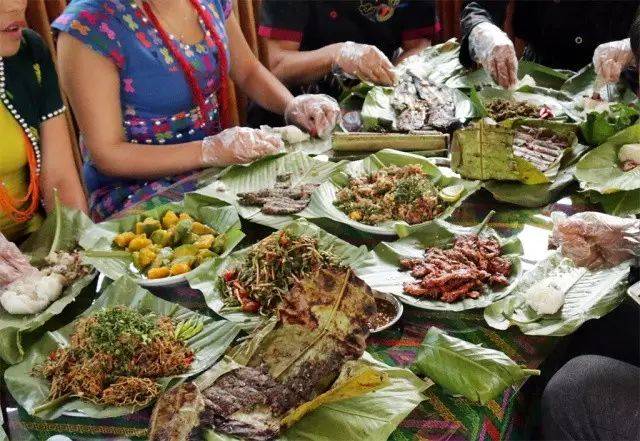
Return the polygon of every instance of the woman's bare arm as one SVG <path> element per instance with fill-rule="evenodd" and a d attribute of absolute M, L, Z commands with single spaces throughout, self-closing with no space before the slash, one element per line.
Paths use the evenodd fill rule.
<path fill-rule="evenodd" d="M 266 68 L 260 63 L 251 51 L 246 41 L 236 18 L 232 12 L 227 21 L 226 27 L 230 42 L 231 64 L 231 78 L 249 97 L 263 107 L 275 113 L 283 114 L 287 104 L 293 97 L 286 87 Z"/>
<path fill-rule="evenodd" d="M 69 98 L 86 145 L 97 168 L 107 175 L 127 178 L 150 179 L 187 172 L 202 166 L 200 141 L 164 146 L 146 146 L 126 142 L 122 125 L 123 119 L 120 104 L 120 78 L 116 66 L 109 60 L 66 33 L 61 33 L 58 42 L 58 63 L 61 83 Z"/>
<path fill-rule="evenodd" d="M 54 190 L 58 189 L 58 194 L 63 205 L 80 210 L 86 213 L 88 212 L 86 197 L 76 167 L 72 150 L 72 145 L 65 116 L 59 115 L 42 123 L 40 127 L 42 154 L 42 166 L 40 181 L 45 208 L 49 212 L 54 206 Z"/>
<path fill-rule="evenodd" d="M 332 44 L 312 51 L 300 51 L 300 43 L 291 41 L 265 39 L 267 47 L 269 68 L 278 79 L 289 86 L 294 86 L 302 84 L 310 84 L 322 78 L 332 71 L 334 61 L 338 54 L 342 45 L 341 43 Z"/>

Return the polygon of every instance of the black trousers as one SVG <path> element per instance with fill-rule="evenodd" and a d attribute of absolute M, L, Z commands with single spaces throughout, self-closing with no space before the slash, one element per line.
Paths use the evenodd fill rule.
<path fill-rule="evenodd" d="M 548 383 L 543 394 L 542 405 L 543 430 L 545 439 L 550 440 L 613 440 L 617 441 L 640 440 L 640 368 L 621 361 L 597 355 L 583 355 L 572 359 L 561 368 Z"/>

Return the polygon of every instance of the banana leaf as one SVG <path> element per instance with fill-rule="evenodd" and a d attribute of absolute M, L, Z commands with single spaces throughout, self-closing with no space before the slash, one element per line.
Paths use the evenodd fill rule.
<path fill-rule="evenodd" d="M 402 61 L 396 68 L 400 76 L 405 70 L 410 70 L 420 77 L 428 80 L 436 84 L 444 84 L 448 79 L 467 71 L 459 61 L 460 46 L 453 38 L 443 43 L 426 48 L 418 54 L 410 57 Z"/>
<path fill-rule="evenodd" d="M 64 289 L 59 298 L 53 302 L 43 311 L 37 314 L 29 315 L 16 315 L 10 314 L 0 307 L 0 357 L 9 364 L 19 363 L 24 357 L 23 337 L 27 334 L 36 330 L 45 324 L 49 320 L 59 314 L 84 291 L 91 289 L 92 282 L 95 277 L 95 271 L 75 281 Z M 30 260 L 33 265 L 37 267 L 42 266 L 45 262 L 45 257 L 52 251 L 72 251 L 78 248 L 77 239 L 82 232 L 93 225 L 90 219 L 80 211 L 74 210 L 61 205 L 56 197 L 56 206 L 53 212 L 49 214 L 39 230 L 31 235 L 21 246 L 21 250 Z"/>
<path fill-rule="evenodd" d="M 482 120 L 475 126 L 455 132 L 451 149 L 451 164 L 452 170 L 467 178 L 486 180 L 517 181 L 529 185 L 548 184 L 555 179 L 563 163 L 567 163 L 578 155 L 576 154 L 584 149 L 578 146 L 576 133 L 576 126 L 559 122 L 531 119 L 515 119 L 499 125 L 491 125 Z M 564 136 L 569 139 L 569 145 L 550 167 L 543 172 L 537 169 L 532 163 L 514 154 L 513 147 L 516 128 L 524 125 L 534 127 L 544 127 Z"/>
<path fill-rule="evenodd" d="M 394 89 L 390 87 L 375 86 L 370 90 L 365 98 L 361 111 L 361 115 L 364 131 L 374 131 L 382 129 L 387 130 L 393 130 L 396 118 L 395 111 L 391 103 L 394 93 Z"/>
<path fill-rule="evenodd" d="M 363 338 L 369 333 L 362 330 L 362 325 L 374 304 L 370 289 L 348 271 L 330 273 L 325 271 L 303 281 L 297 292 L 291 294 L 287 307 L 298 313 L 295 317 L 281 311 L 278 320 L 274 317 L 255 332 L 250 340 L 246 340 L 228 352 L 231 363 L 225 362 L 202 375 L 196 382 L 200 390 L 205 390 L 216 383 L 221 374 L 226 374 L 241 366 L 260 368 L 281 384 L 299 390 L 299 377 L 308 378 L 313 388 L 310 401 L 288 411 L 280 419 L 280 426 L 297 428 L 299 420 L 315 409 L 344 405 L 352 399 L 363 398 L 394 385 L 380 363 L 358 360 L 348 361 L 349 356 L 361 355 L 365 345 Z M 273 420 L 274 416 L 269 410 L 248 408 L 234 412 L 233 418 L 242 421 L 251 421 L 266 414 Z M 416 406 L 424 398 L 420 396 L 399 407 L 405 412 Z M 385 436 L 398 424 L 399 419 L 392 423 L 382 420 L 387 424 L 375 430 L 385 430 Z M 334 362 L 346 358 L 335 381 Z M 414 382 L 413 393 L 418 395 L 428 384 Z M 309 391 L 302 388 L 298 393 L 308 396 Z M 393 406 L 387 412 L 394 413 Z"/>
<path fill-rule="evenodd" d="M 423 309 L 447 311 L 459 311 L 484 307 L 502 298 L 508 294 L 508 288 L 496 289 L 487 288 L 486 292 L 477 299 L 466 298 L 456 303 L 448 303 L 440 301 L 416 298 L 403 292 L 403 283 L 417 281 L 406 271 L 400 271 L 400 260 L 404 258 L 416 258 L 423 257 L 426 249 L 431 247 L 450 248 L 456 236 L 470 234 L 480 234 L 496 238 L 501 244 L 504 256 L 512 262 L 512 273 L 509 279 L 510 283 L 514 283 L 521 271 L 520 256 L 523 251 L 522 245 L 517 237 L 505 238 L 498 236 L 496 232 L 486 226 L 489 216 L 481 224 L 471 227 L 461 227 L 442 220 L 437 220 L 429 224 L 411 228 L 406 231 L 402 238 L 394 242 L 382 242 L 374 248 L 375 263 L 362 269 L 358 275 L 374 290 L 395 295 L 404 303 Z"/>
<path fill-rule="evenodd" d="M 504 353 L 493 349 L 483 347 L 449 335 L 435 327 L 431 327 L 427 333 L 418 352 L 411 370 L 419 375 L 428 377 L 447 391 L 462 395 L 470 400 L 484 405 L 490 401 L 495 399 L 507 388 L 513 386 L 519 386 L 528 376 L 541 374 L 539 370 L 529 369 L 518 365 Z"/>
<path fill-rule="evenodd" d="M 370 367 L 387 376 L 383 386 L 363 395 L 323 404 L 312 412 L 307 414 L 276 439 L 280 441 L 316 440 L 354 440 L 365 439 L 369 441 L 386 441 L 391 434 L 413 409 L 425 400 L 424 391 L 434 383 L 427 380 L 423 381 L 407 369 L 388 366 L 365 353 L 358 362 L 358 366 Z M 210 441 L 231 441 L 237 439 L 207 430 L 205 440 Z"/>
<path fill-rule="evenodd" d="M 377 225 L 367 225 L 353 220 L 335 206 L 336 196 L 339 189 L 347 185 L 350 176 L 359 176 L 366 175 L 390 165 L 404 166 L 417 163 L 432 178 L 432 182 L 439 188 L 459 184 L 464 187 L 464 191 L 456 202 L 448 206 L 439 218 L 448 218 L 464 200 L 480 188 L 480 184 L 475 181 L 464 180 L 453 174 L 447 169 L 439 168 L 426 158 L 414 154 L 386 149 L 369 156 L 362 160 L 349 163 L 344 168 L 336 169 L 332 175 L 330 180 L 322 184 L 313 194 L 308 207 L 299 214 L 303 217 L 311 219 L 317 219 L 324 218 L 333 220 L 367 233 L 390 236 L 399 234 L 409 225 L 402 221 L 390 221 Z"/>
<path fill-rule="evenodd" d="M 589 148 L 581 144 L 577 144 L 569 151 L 563 155 L 558 172 L 552 182 L 548 183 L 533 185 L 528 185 L 517 182 L 500 181 L 492 180 L 484 183 L 484 188 L 490 192 L 496 200 L 509 203 L 520 206 L 532 208 L 545 206 L 560 199 L 566 192 L 570 185 L 575 182 L 574 174 L 576 169 L 575 164 L 580 158 Z"/>
<path fill-rule="evenodd" d="M 113 239 L 119 233 L 126 231 L 133 231 L 136 223 L 148 217 L 159 219 L 169 210 L 177 212 L 185 212 L 197 220 L 221 233 L 225 233 L 225 250 L 223 255 L 229 254 L 245 236 L 240 230 L 240 220 L 234 207 L 228 206 L 213 198 L 194 193 L 188 193 L 182 202 L 165 204 L 143 212 L 129 215 L 125 217 L 107 221 L 97 224 L 88 229 L 80 238 L 80 245 L 86 250 L 90 251 L 84 260 L 91 264 L 106 276 L 114 280 L 124 275 L 128 276 L 137 282 L 144 285 L 151 282 L 134 267 L 130 257 L 91 257 L 92 252 L 98 255 L 102 252 L 111 252 Z M 160 279 L 162 281 L 183 280 L 179 275 L 172 278 Z"/>
<path fill-rule="evenodd" d="M 243 324 L 247 328 L 253 328 L 261 321 L 262 317 L 242 312 L 239 308 L 225 306 L 223 286 L 220 276 L 228 269 L 239 266 L 244 260 L 250 249 L 250 247 L 237 251 L 224 258 L 218 258 L 205 263 L 187 275 L 187 279 L 191 287 L 201 291 L 209 308 L 226 319 Z M 326 232 L 317 226 L 301 218 L 286 225 L 281 229 L 294 236 L 307 235 L 317 240 L 319 250 L 330 251 L 344 264 L 350 266 L 358 275 L 361 269 L 372 263 L 372 256 L 365 246 L 356 247 Z"/>
<path fill-rule="evenodd" d="M 587 196 L 590 201 L 601 205 L 603 211 L 609 214 L 623 217 L 640 213 L 640 189 L 637 190 L 623 191 L 607 194 L 603 194 L 593 191 L 587 192 Z"/>
<path fill-rule="evenodd" d="M 575 175 L 580 183 L 580 187 L 586 191 L 592 190 L 605 195 L 625 191 L 631 191 L 640 189 L 640 166 L 626 172 L 619 167 L 618 153 L 623 144 L 640 143 L 640 124 L 636 124 L 612 136 L 603 144 L 587 153 L 577 164 Z"/>
<path fill-rule="evenodd" d="M 162 390 L 166 390 L 207 369 L 224 353 L 240 331 L 239 327 L 228 321 L 223 320 L 217 321 L 209 317 L 197 314 L 190 310 L 158 298 L 139 286 L 131 278 L 123 277 L 108 286 L 102 294 L 80 317 L 85 317 L 105 308 L 121 305 L 138 310 L 142 313 L 155 313 L 161 315 L 166 315 L 179 322 L 193 317 L 203 321 L 204 326 L 201 332 L 187 340 L 188 345 L 196 352 L 195 360 L 188 372 L 182 375 L 158 379 Z M 15 400 L 31 415 L 44 419 L 54 419 L 66 412 L 79 411 L 91 418 L 112 418 L 130 414 L 141 409 L 141 406 L 124 406 L 120 407 L 95 404 L 78 398 L 71 398 L 67 401 L 48 402 L 49 385 L 46 380 L 30 376 L 33 368 L 44 361 L 53 350 L 69 345 L 69 338 L 75 325 L 75 321 L 53 332 L 48 332 L 31 349 L 23 362 L 6 370 L 4 376 L 7 387 Z"/>
<path fill-rule="evenodd" d="M 530 335 L 565 336 L 572 333 L 588 320 L 602 317 L 617 307 L 625 298 L 625 293 L 628 286 L 627 280 L 630 266 L 628 262 L 609 269 L 590 271 L 585 268 L 576 267 L 570 259 L 564 257 L 557 251 L 552 253 L 545 259 L 537 263 L 534 268 L 527 272 L 510 288 L 508 297 L 487 307 L 484 312 L 485 321 L 493 328 L 504 330 L 513 325 L 518 326 L 523 333 Z M 524 296 L 528 289 L 541 281 L 552 276 L 561 283 L 565 291 L 565 302 L 560 311 L 552 315 L 539 315 L 525 303 Z"/>
<path fill-rule="evenodd" d="M 296 216 L 288 215 L 270 215 L 262 213 L 260 207 L 238 205 L 238 193 L 254 191 L 266 188 L 271 188 L 275 185 L 277 176 L 286 173 L 292 173 L 292 185 L 313 184 L 319 184 L 326 180 L 333 171 L 342 166 L 343 162 L 336 163 L 318 160 L 310 157 L 301 152 L 295 152 L 284 155 L 269 157 L 244 166 L 232 166 L 220 177 L 219 181 L 197 191 L 197 193 L 216 199 L 221 203 L 233 205 L 241 217 L 255 223 L 278 229 L 295 219 Z M 218 189 L 221 183 L 225 186 L 223 190 Z"/>

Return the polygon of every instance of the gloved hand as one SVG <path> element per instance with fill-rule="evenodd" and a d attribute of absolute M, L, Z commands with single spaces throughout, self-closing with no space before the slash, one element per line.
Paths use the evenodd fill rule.
<path fill-rule="evenodd" d="M 469 46 L 472 57 L 476 62 L 482 65 L 484 69 L 488 72 L 496 83 L 505 88 L 513 87 L 517 81 L 518 62 L 513 44 L 507 35 L 494 24 L 487 22 L 483 22 L 474 27 L 469 36 Z"/>
<path fill-rule="evenodd" d="M 341 45 L 340 49 L 335 58 L 333 64 L 334 69 L 339 68 L 347 75 L 377 84 L 390 86 L 394 83 L 396 78 L 392 64 L 382 51 L 375 46 L 347 41 Z"/>
<path fill-rule="evenodd" d="M 38 273 L 37 269 L 32 266 L 28 260 L 17 247 L 14 243 L 10 241 L 0 232 L 0 288 L 28 275 Z"/>
<path fill-rule="evenodd" d="M 285 121 L 289 124 L 294 124 L 306 130 L 313 136 L 323 138 L 329 135 L 333 130 L 338 120 L 340 113 L 340 109 L 336 100 L 329 96 L 318 94 L 304 94 L 296 97 L 288 103 L 285 112 Z"/>
<path fill-rule="evenodd" d="M 600 45 L 595 49 L 593 57 L 593 62 L 597 75 L 603 79 L 606 83 L 614 83 L 618 81 L 621 73 L 625 68 L 634 64 L 634 55 L 631 49 L 630 39 L 628 38 L 623 40 L 607 42 Z"/>
<path fill-rule="evenodd" d="M 578 266 L 582 266 L 592 269 L 607 268 L 615 266 L 635 256 L 640 256 L 640 220 L 618 217 L 596 212 L 585 212 L 576 214 L 569 217 L 561 213 L 553 212 L 552 217 L 554 224 L 551 242 L 560 248 L 563 255 L 571 259 Z"/>
<path fill-rule="evenodd" d="M 280 137 L 261 130 L 244 127 L 234 127 L 225 130 L 213 136 L 206 137 L 202 142 L 201 160 L 203 166 L 226 166 L 234 164 L 239 164 L 248 163 L 268 154 L 273 154 L 284 148 L 284 143 Z"/>

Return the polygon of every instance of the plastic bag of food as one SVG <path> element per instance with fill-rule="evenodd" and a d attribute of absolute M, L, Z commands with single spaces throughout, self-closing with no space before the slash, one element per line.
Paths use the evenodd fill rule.
<path fill-rule="evenodd" d="M 27 258 L 22 253 L 13 242 L 9 241 L 5 236 L 0 233 L 0 288 L 11 283 L 20 278 L 30 274 L 36 273 L 37 271 L 29 262 Z"/>
<path fill-rule="evenodd" d="M 562 254 L 570 259 L 578 266 L 594 269 L 613 267 L 636 256 L 640 256 L 640 220 L 628 218 L 622 218 L 596 212 L 584 212 L 567 217 L 564 213 L 554 212 L 552 216 L 554 226 L 551 240 L 551 244 L 561 249 Z"/>

